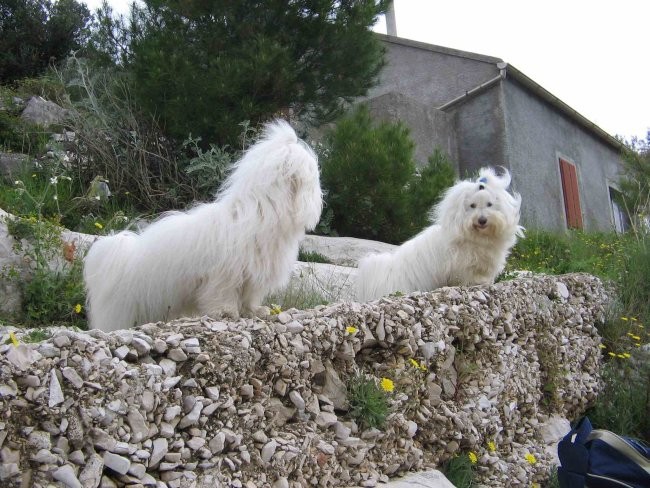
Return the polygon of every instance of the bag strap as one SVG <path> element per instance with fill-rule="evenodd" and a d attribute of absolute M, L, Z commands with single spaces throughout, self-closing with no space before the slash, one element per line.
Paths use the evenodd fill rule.
<path fill-rule="evenodd" d="M 650 460 L 647 458 L 633 447 L 621 437 L 609 431 L 596 429 L 597 430 L 592 430 L 588 437 L 587 441 L 596 440 L 600 440 L 608 444 L 620 452 L 635 463 L 650 476 Z"/>

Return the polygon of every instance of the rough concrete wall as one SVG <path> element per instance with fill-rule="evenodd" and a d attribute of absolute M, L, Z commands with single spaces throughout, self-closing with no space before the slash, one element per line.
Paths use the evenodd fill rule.
<path fill-rule="evenodd" d="M 436 108 L 498 75 L 499 71 L 496 65 L 501 59 L 467 53 L 442 47 L 434 46 L 404 39 L 397 39 L 386 36 L 379 36 L 383 41 L 386 52 L 385 60 L 386 64 L 380 75 L 377 86 L 370 90 L 368 99 L 391 92 L 396 92 L 417 100 L 423 104 Z"/>
<path fill-rule="evenodd" d="M 513 81 L 509 79 L 504 85 L 505 120 L 508 142 L 506 158 L 513 173 L 514 185 L 523 196 L 522 211 L 522 222 L 525 227 L 561 230 L 567 229 L 558 158 L 563 158 L 576 165 L 584 226 L 586 231 L 608 231 L 613 229 L 612 211 L 608 187 L 608 183 L 616 184 L 619 176 L 621 158 L 617 150 L 607 145 L 549 105 L 532 96 Z"/>
<path fill-rule="evenodd" d="M 24 344 L 28 331 L 15 331 L 21 345 L 6 344 L 8 330 L 1 331 L 0 362 L 0 477 L 2 486 L 122 486 L 129 484 L 165 487 L 272 486 L 370 486 L 403 472 L 438 465 L 455 454 L 472 450 L 479 456 L 478 477 L 488 486 L 527 486 L 546 478 L 552 455 L 544 451 L 542 427 L 553 413 L 571 417 L 582 413 L 599 390 L 600 340 L 594 325 L 602 318 L 609 297 L 600 280 L 587 275 L 541 276 L 482 287 L 452 288 L 363 304 L 343 303 L 307 311 L 291 310 L 269 318 L 225 322 L 206 318 L 145 325 L 136 329 L 111 333 L 59 330 L 41 344 Z M 363 427 L 349 417 L 344 385 L 359 372 L 372 379 L 389 378 L 394 382 L 388 419 L 381 430 Z M 539 461 L 533 466 L 523 459 L 530 452 Z M 496 453 L 486 449 L 487 441 L 496 443 Z"/>
<path fill-rule="evenodd" d="M 391 92 L 366 100 L 370 113 L 375 120 L 404 123 L 410 130 L 411 137 L 416 145 L 415 158 L 419 166 L 425 165 L 435 150 L 439 148 L 449 156 L 453 162 L 458 160 L 457 144 L 453 124 L 453 118 L 448 114 L 426 105 L 402 94 Z"/>
<path fill-rule="evenodd" d="M 505 152 L 506 136 L 505 132 L 503 102 L 501 86 L 500 84 L 490 88 L 478 96 L 471 98 L 450 110 L 455 119 L 456 136 L 458 140 L 458 160 L 461 177 L 466 177 L 475 174 L 481 167 L 507 165 Z"/>

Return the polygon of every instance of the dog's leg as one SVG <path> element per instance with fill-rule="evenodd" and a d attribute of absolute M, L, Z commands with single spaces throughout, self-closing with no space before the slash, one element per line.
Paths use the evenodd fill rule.
<path fill-rule="evenodd" d="M 222 283 L 216 282 L 208 282 L 201 287 L 198 291 L 196 301 L 199 312 L 213 318 L 224 317 L 228 317 L 237 320 L 240 316 L 239 312 L 240 308 L 241 290 L 231 287 L 225 287 Z"/>
<path fill-rule="evenodd" d="M 245 317 L 251 317 L 260 316 L 260 312 L 265 309 L 261 305 L 264 295 L 263 291 L 253 285 L 249 281 L 243 286 L 242 295 L 241 315 Z"/>

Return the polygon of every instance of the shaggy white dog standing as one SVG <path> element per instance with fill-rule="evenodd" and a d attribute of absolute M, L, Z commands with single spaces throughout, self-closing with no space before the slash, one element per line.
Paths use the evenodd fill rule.
<path fill-rule="evenodd" d="M 433 212 L 434 224 L 393 251 L 366 256 L 359 261 L 356 288 L 356 298 L 360 301 L 367 301 L 396 292 L 428 291 L 444 286 L 490 284 L 503 269 L 508 255 L 517 238 L 523 236 L 523 228 L 518 225 L 521 199 L 518 194 L 511 195 L 507 190 L 511 180 L 509 173 L 499 176 L 490 168 L 485 168 L 480 171 L 478 180 L 459 182 L 449 189 Z"/>
<path fill-rule="evenodd" d="M 285 286 L 297 257 L 299 243 L 306 231 L 314 228 L 319 220 L 322 207 L 322 196 L 317 159 L 312 150 L 297 137 L 293 129 L 283 120 L 266 125 L 262 138 L 237 162 L 214 202 L 197 206 L 188 211 L 170 213 L 138 233 L 124 231 L 97 241 L 91 248 L 85 260 L 84 274 L 91 327 L 107 331 L 126 328 L 148 322 L 202 314 L 214 316 L 226 315 L 234 318 L 255 314 L 264 296 Z"/>

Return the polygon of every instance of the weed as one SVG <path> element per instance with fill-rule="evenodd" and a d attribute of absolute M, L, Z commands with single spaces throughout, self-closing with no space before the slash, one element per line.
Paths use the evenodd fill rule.
<path fill-rule="evenodd" d="M 329 264 L 332 262 L 325 256 L 315 251 L 306 251 L 301 248 L 299 251 L 298 261 L 307 262 Z"/>
<path fill-rule="evenodd" d="M 27 334 L 23 335 L 22 341 L 26 343 L 38 343 L 43 341 L 47 339 L 51 336 L 50 332 L 45 329 L 37 328 L 32 330 Z"/>
<path fill-rule="evenodd" d="M 443 465 L 442 472 L 453 485 L 458 488 L 469 488 L 473 486 L 475 477 L 474 464 L 470 458 L 470 454 L 462 454 L 451 458 Z"/>
<path fill-rule="evenodd" d="M 350 416 L 363 426 L 373 428 L 381 428 L 384 424 L 389 411 L 387 393 L 380 387 L 375 379 L 359 374 L 352 378 L 348 384 L 347 397 L 350 408 L 349 411 Z"/>

